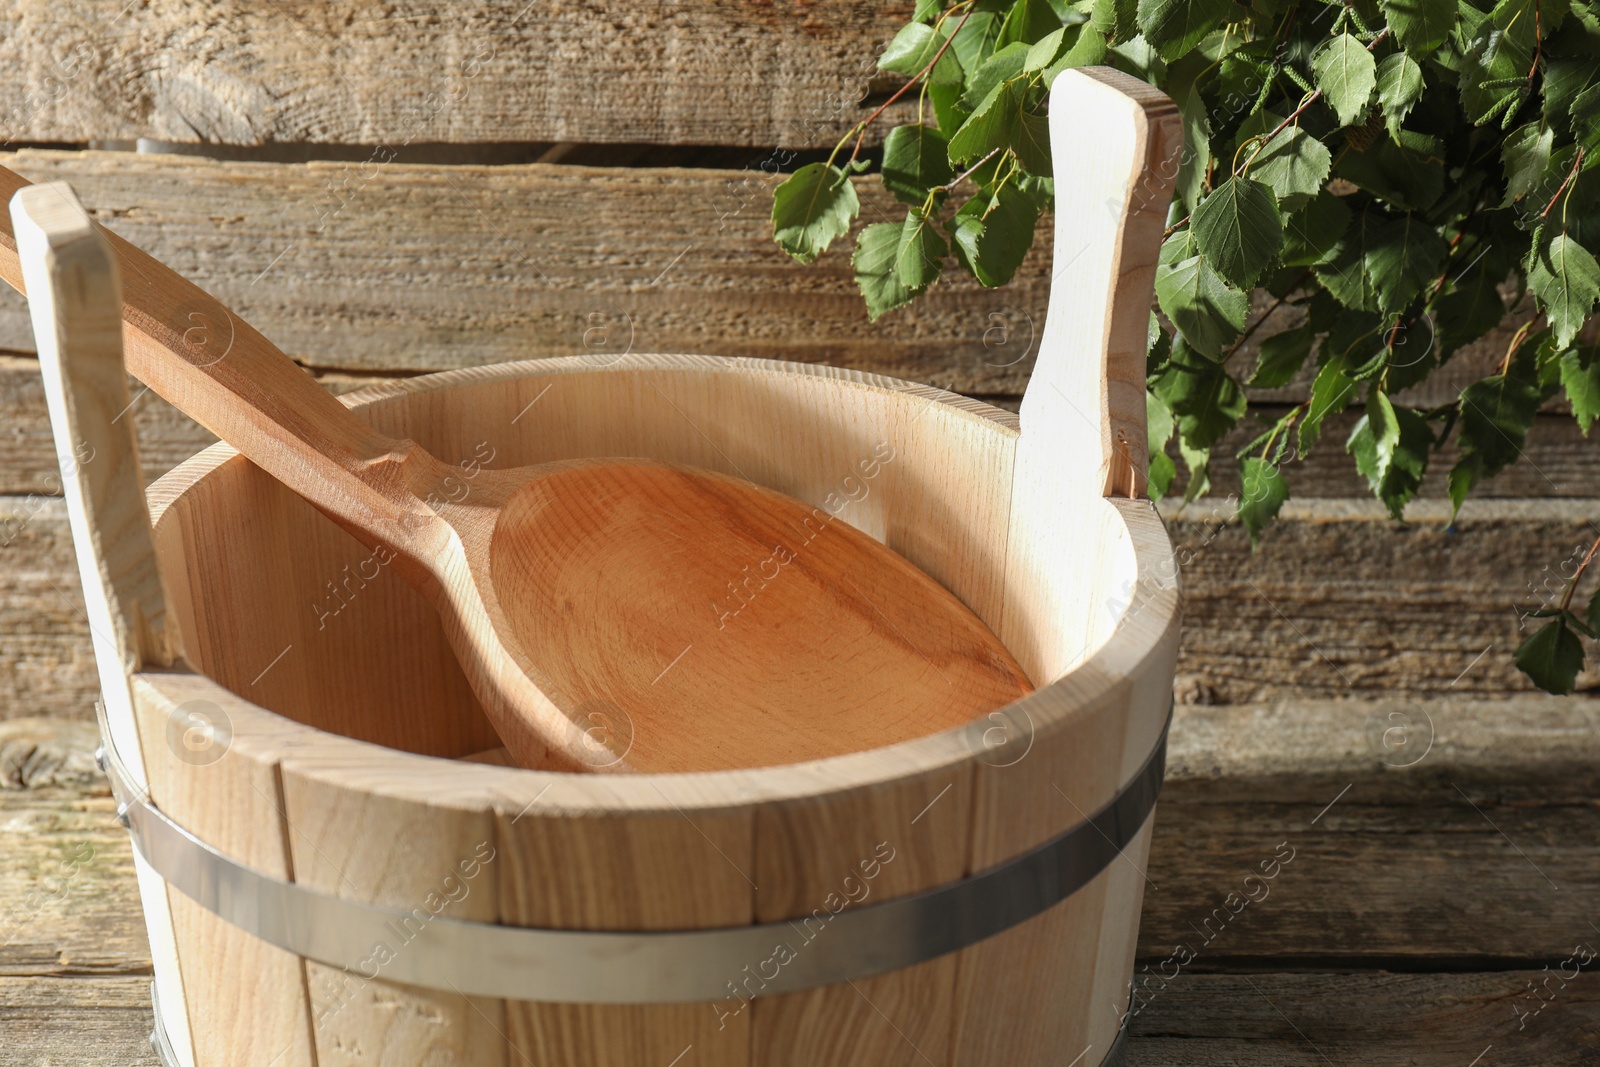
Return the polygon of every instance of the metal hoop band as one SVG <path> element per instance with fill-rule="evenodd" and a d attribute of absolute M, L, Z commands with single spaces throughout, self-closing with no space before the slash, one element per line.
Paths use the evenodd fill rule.
<path fill-rule="evenodd" d="M 839 911 L 817 930 L 792 922 L 664 932 L 578 931 L 504 926 L 347 900 L 277 879 L 236 862 L 175 823 L 135 789 L 113 746 L 102 744 L 102 760 L 137 851 L 167 883 L 235 927 L 299 956 L 342 968 L 361 981 L 382 980 L 495 998 L 575 1003 L 678 1003 L 727 1001 L 732 1012 L 749 996 L 787 993 L 902 969 L 985 940 L 1054 906 L 1097 877 L 1133 841 L 1154 808 L 1164 771 L 1170 716 L 1144 765 L 1111 802 L 1089 819 L 1033 850 L 979 874 L 909 896 Z"/>

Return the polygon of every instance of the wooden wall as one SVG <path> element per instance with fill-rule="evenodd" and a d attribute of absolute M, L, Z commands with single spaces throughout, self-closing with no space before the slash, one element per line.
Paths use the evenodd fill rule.
<path fill-rule="evenodd" d="M 841 248 L 805 269 L 779 253 L 768 234 L 772 169 L 832 143 L 893 90 L 872 63 L 911 5 L 847 0 L 439 3 L 434 0 L 329 5 L 301 0 L 147 3 L 142 0 L 4 0 L 0 15 L 0 162 L 35 180 L 67 178 L 104 223 L 214 291 L 335 390 L 442 368 L 588 351 L 699 352 L 827 362 L 927 381 L 1013 407 L 1028 376 L 1049 288 L 1049 225 L 1013 286 L 987 292 L 969 280 L 944 282 L 925 300 L 869 325 Z M 1451 529 L 1440 478 L 1432 477 L 1408 527 L 1389 522 L 1367 496 L 1341 446 L 1349 422 L 1324 434 L 1323 451 L 1289 473 L 1295 498 L 1256 555 L 1224 503 L 1165 508 L 1184 561 L 1188 611 L 1178 699 L 1196 704 L 1401 694 L 1491 695 L 1528 688 L 1510 664 L 1517 616 L 1590 530 L 1600 483 L 1593 445 L 1554 415 L 1536 426 L 1525 462 L 1487 486 Z M 24 305 L 6 291 L 0 310 L 0 718 L 89 716 L 96 683 Z M 132 408 L 151 478 L 201 447 L 208 436 L 149 394 Z M 1425 388 L 1437 403 L 1504 350 L 1505 335 L 1488 338 Z M 865 224 L 896 211 L 874 177 L 859 178 Z M 1218 494 L 1237 484 L 1228 461 L 1217 462 Z M 1305 388 L 1300 382 L 1266 399 L 1289 403 Z"/>

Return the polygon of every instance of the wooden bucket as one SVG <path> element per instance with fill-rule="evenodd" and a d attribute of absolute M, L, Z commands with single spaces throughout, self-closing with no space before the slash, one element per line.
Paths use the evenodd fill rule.
<path fill-rule="evenodd" d="M 647 456 L 739 475 L 797 496 L 881 539 L 952 589 L 1002 638 L 1039 688 L 965 728 L 806 764 L 693 774 L 571 775 L 494 765 L 496 744 L 429 607 L 372 552 L 223 445 L 214 446 L 161 478 L 148 492 L 153 537 L 94 535 L 138 483 L 135 464 L 86 486 L 91 523 L 78 540 L 105 688 L 106 757 L 134 841 L 156 969 L 157 1048 L 182 1067 L 577 1064 L 610 1067 L 1097 1064 L 1110 1062 L 1127 1010 L 1150 830 L 1168 720 L 1179 616 L 1174 554 L 1145 490 L 1144 357 L 1152 276 L 1182 135 L 1171 102 L 1140 82 L 1104 69 L 1063 73 L 1051 97 L 1058 194 L 1055 297 L 1020 416 L 928 387 L 834 368 L 698 356 L 570 357 L 450 372 L 383 386 L 347 398 L 371 422 L 460 464 L 464 486 L 479 468 L 593 455 Z M 628 730 L 622 709 L 595 708 L 595 730 Z M 103 448 L 127 447 L 125 424 L 104 428 Z M 161 668 L 159 649 L 175 643 L 185 658 Z"/>

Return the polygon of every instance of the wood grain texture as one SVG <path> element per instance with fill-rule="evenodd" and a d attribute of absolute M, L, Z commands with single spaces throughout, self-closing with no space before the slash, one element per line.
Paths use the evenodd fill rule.
<path fill-rule="evenodd" d="M 1571 570 L 1574 550 L 1593 542 L 1595 510 L 1591 501 L 1471 501 L 1451 528 L 1448 502 L 1428 500 L 1413 505 L 1411 525 L 1392 524 L 1375 501 L 1299 502 L 1290 500 L 1259 552 L 1252 553 L 1242 528 L 1204 518 L 1204 506 L 1171 527 L 1187 593 L 1179 702 L 1221 703 L 1412 694 L 1486 694 L 1531 691 L 1532 686 L 1516 669 L 1511 654 L 1523 638 L 1518 612 L 1543 606 Z M 1578 684 L 1589 690 L 1597 681 L 1592 663 Z"/>
<path fill-rule="evenodd" d="M 798 763 L 896 743 L 960 726 L 1031 691 L 1022 669 L 971 609 L 909 562 L 823 509 L 745 481 L 690 468 L 634 461 L 542 465 L 505 472 L 505 482 L 527 477 L 502 500 L 487 550 L 463 532 L 475 568 L 486 561 L 495 603 L 511 630 L 501 638 L 537 668 L 539 683 L 569 711 L 589 744 L 579 751 L 594 769 L 689 772 Z M 483 472 L 466 504 L 478 531 L 496 501 L 484 484 L 500 472 Z M 849 477 L 876 476 L 893 449 L 883 449 Z M 603 740 L 627 719 L 627 738 Z"/>
<path fill-rule="evenodd" d="M 215 686 L 190 674 L 174 672 L 159 691 L 142 678 L 135 680 L 135 703 L 145 747 L 152 753 L 148 766 L 150 798 L 163 812 L 200 838 L 253 869 L 283 880 L 293 880 L 294 865 L 276 761 L 281 747 L 293 741 L 294 724 L 262 714 L 242 715 L 238 706 L 225 710 L 212 697 Z M 303 960 L 231 926 L 173 888 L 166 889 L 187 1002 L 186 1014 L 167 1007 L 169 1032 L 187 1031 L 195 1067 L 221 1067 L 242 1062 L 277 1062 L 285 1067 L 316 1067 Z M 205 731 L 203 745 L 188 741 L 191 730 Z"/>
<path fill-rule="evenodd" d="M 295 358 L 312 367 L 416 372 L 551 355 L 587 355 L 602 364 L 627 351 L 764 356 L 871 370 L 971 392 L 1020 393 L 1044 322 L 1048 226 L 1014 284 L 996 292 L 951 276 L 914 307 L 869 324 L 843 242 L 810 267 L 789 260 L 771 238 L 771 192 L 780 179 L 758 171 L 634 170 L 539 165 L 492 167 L 232 164 L 174 157 L 24 151 L 0 161 L 32 180 L 68 179 L 101 222 L 211 292 Z M 31 351 L 21 301 L 7 294 L 0 302 L 0 349 Z M 901 208 L 874 177 L 858 179 L 864 223 L 898 216 Z"/>
<path fill-rule="evenodd" d="M 382 949 L 374 944 L 367 973 L 305 961 L 317 1067 L 362 1067 L 403 1057 L 420 1064 L 489 1067 L 506 1063 L 504 1006 L 498 1001 L 400 985 L 381 979 L 390 955 L 406 952 L 411 938 L 440 916 L 491 923 L 498 918 L 498 879 L 492 872 L 498 856 L 494 818 L 487 804 L 443 810 L 425 797 L 411 796 L 374 776 L 359 743 L 295 750 L 278 763 L 296 882 L 339 897 L 377 903 L 411 913 L 393 928 Z"/>
<path fill-rule="evenodd" d="M 1562 1067 L 1593 1063 L 1600 1052 L 1600 983 L 1590 968 L 1564 986 L 1538 968 L 1485 974 L 1299 974 L 1275 972 L 1186 976 L 1187 986 L 1136 1019 L 1127 1061 L 1129 1067 L 1161 1067 L 1175 1063 L 1200 1067 L 1324 1067 L 1328 1064 L 1400 1063 L 1442 1067 L 1479 1063 L 1525 1067 Z M 1550 974 L 1571 954 L 1571 944 L 1551 961 Z M 1518 1011 L 1531 1013 L 1547 1000 L 1551 1002 L 1523 1025 Z M 1594 933 L 1586 929 L 1575 938 L 1593 945 Z"/>
<path fill-rule="evenodd" d="M 909 15 L 909 9 L 851 0 L 747 6 L 704 0 L 634 4 L 561 2 L 531 10 L 520 0 L 480 0 L 466 5 L 414 0 L 336 15 L 306 0 L 261 9 L 242 2 L 128 8 L 103 0 L 77 0 L 54 6 L 17 5 L 8 12 L 0 65 L 7 138 L 17 141 L 163 140 L 253 144 L 280 141 L 400 146 L 414 142 L 505 142 L 554 141 L 828 147 L 862 117 L 877 54 Z"/>

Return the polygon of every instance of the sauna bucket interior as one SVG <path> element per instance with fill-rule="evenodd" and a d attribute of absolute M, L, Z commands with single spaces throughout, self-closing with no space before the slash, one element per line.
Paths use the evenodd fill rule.
<path fill-rule="evenodd" d="M 496 765 L 497 744 L 429 607 L 370 550 L 224 446 L 214 446 L 162 477 L 148 493 L 167 613 L 191 669 L 133 668 L 125 711 L 107 695 L 108 758 L 134 838 L 156 969 L 158 1048 L 183 1067 L 580 1064 L 615 1067 L 935 1064 L 973 1066 L 1107 1063 L 1125 1018 L 1155 794 L 1159 785 L 1179 628 L 1172 547 L 1144 489 L 1144 340 L 1154 264 L 1181 135 L 1171 102 L 1135 80 L 1102 69 L 1062 74 L 1050 104 L 1059 200 L 1053 306 L 1020 416 L 928 387 L 832 368 L 694 356 L 548 359 L 451 372 L 385 385 L 348 399 L 372 423 L 471 469 L 594 455 L 645 456 L 744 476 L 829 510 L 903 554 L 953 591 L 999 635 L 1039 688 L 965 728 L 804 764 L 691 774 L 569 775 Z"/>

